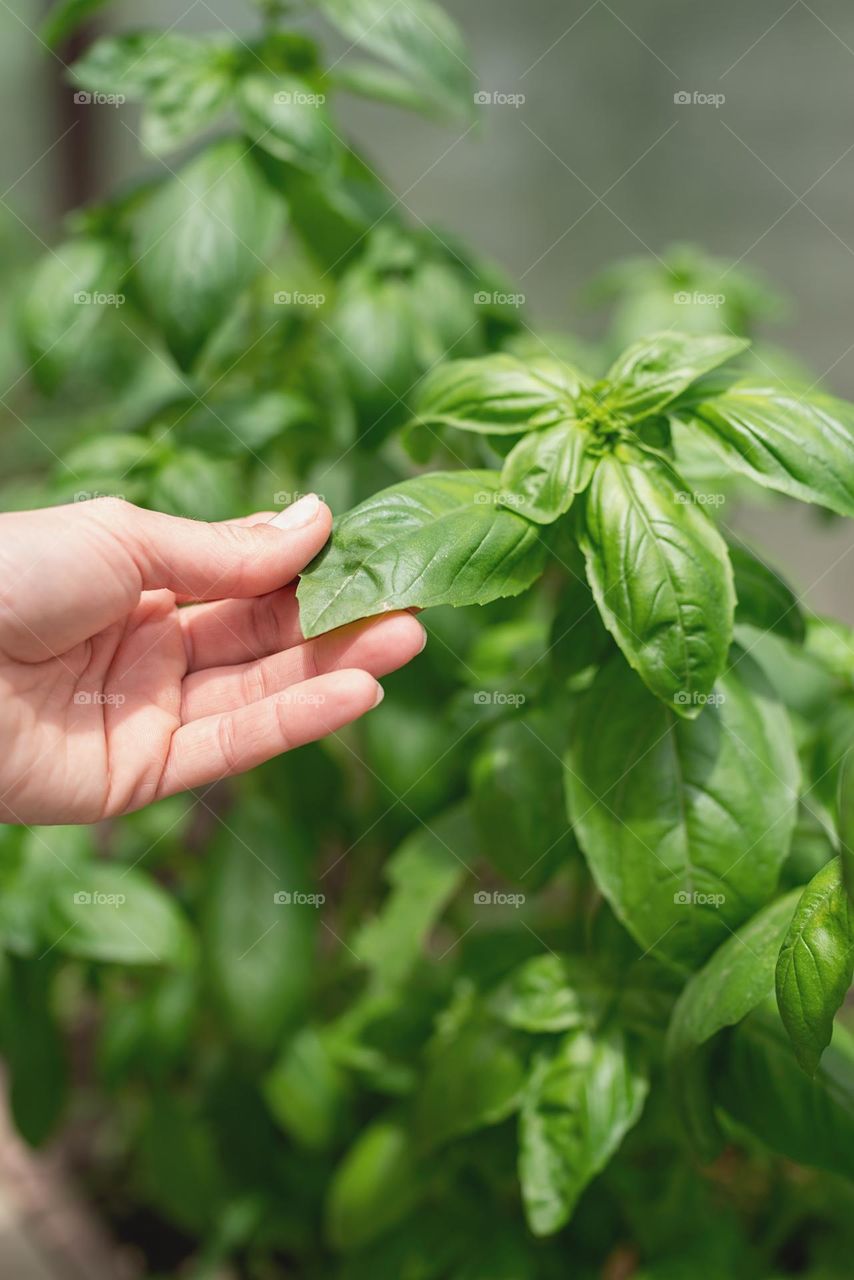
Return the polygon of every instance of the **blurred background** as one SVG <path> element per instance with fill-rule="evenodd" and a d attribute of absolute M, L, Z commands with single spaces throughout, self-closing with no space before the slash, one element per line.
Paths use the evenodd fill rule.
<path fill-rule="evenodd" d="M 603 332 L 604 314 L 583 300 L 583 287 L 604 268 L 628 256 L 656 262 L 667 246 L 688 240 L 722 261 L 722 293 L 731 268 L 760 269 L 780 292 L 781 302 L 765 324 L 769 335 L 802 358 L 813 381 L 838 394 L 854 396 L 854 136 L 854 11 L 844 1 L 722 0 L 714 6 L 657 0 L 639 6 L 627 0 L 536 0 L 521 7 L 512 0 L 450 0 L 447 6 L 466 34 L 480 90 L 518 100 L 483 106 L 476 125 L 447 128 L 386 107 L 353 100 L 347 104 L 346 125 L 414 217 L 456 232 L 501 264 L 525 296 L 535 322 L 592 336 Z M 5 125 L 0 171 L 0 214 L 7 265 L 19 266 L 56 236 L 63 209 L 109 192 L 140 168 L 137 109 L 74 106 L 61 59 L 45 48 L 33 32 L 49 5 L 43 0 L 0 2 L 0 108 Z M 813 607 L 854 619 L 847 529 L 824 524 L 801 507 L 739 513 L 739 523 L 788 570 Z M 246 10 L 224 0 L 172 3 L 138 0 L 117 4 L 99 28 L 160 24 L 190 31 L 241 28 Z"/>

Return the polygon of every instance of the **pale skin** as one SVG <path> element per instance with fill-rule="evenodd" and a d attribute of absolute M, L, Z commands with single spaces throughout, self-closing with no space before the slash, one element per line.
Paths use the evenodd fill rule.
<path fill-rule="evenodd" d="M 249 770 L 271 757 L 332 733 L 375 707 L 383 695 L 377 679 L 411 660 L 424 646 L 425 632 L 418 620 L 405 611 L 358 623 L 306 642 L 299 629 L 294 580 L 329 538 L 332 519 L 329 509 L 312 494 L 279 514 L 265 513 L 226 524 L 206 524 L 146 511 L 115 500 L 99 500 L 32 512 L 0 515 L 0 823 L 89 823 L 134 810 L 161 798 Z"/>

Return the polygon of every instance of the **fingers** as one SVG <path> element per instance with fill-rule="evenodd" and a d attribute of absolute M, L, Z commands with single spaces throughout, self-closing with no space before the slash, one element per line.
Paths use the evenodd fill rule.
<path fill-rule="evenodd" d="M 263 659 L 232 666 L 224 666 L 188 675 L 183 682 L 182 719 L 184 723 L 207 716 L 229 711 L 270 696 L 318 675 L 346 668 L 361 668 L 376 678 L 388 674 L 412 659 L 425 647 L 426 633 L 421 624 L 408 613 L 398 613 L 356 623 Z"/>
<path fill-rule="evenodd" d="M 295 586 L 291 585 L 249 600 L 232 600 L 196 605 L 179 611 L 179 616 L 187 654 L 188 672 L 245 662 L 273 654 L 301 643 L 303 638 L 299 623 Z"/>
<path fill-rule="evenodd" d="M 314 495 L 308 495 L 268 521 L 255 524 L 234 523 L 208 524 L 125 506 L 113 532 L 130 551 L 142 577 L 143 589 L 166 588 L 183 597 L 199 600 L 213 600 L 234 597 L 250 597 L 268 593 L 293 580 L 323 546 L 331 532 L 332 518 L 329 508 Z"/>
<path fill-rule="evenodd" d="M 253 768 L 274 756 L 334 732 L 376 706 L 382 698 L 382 687 L 366 671 L 342 670 L 302 682 L 283 692 L 223 714 L 209 716 L 184 725 L 174 733 L 158 793 L 162 797 L 200 786 Z"/>

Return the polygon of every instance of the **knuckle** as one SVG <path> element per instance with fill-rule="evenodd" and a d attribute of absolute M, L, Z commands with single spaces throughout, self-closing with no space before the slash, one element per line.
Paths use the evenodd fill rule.
<path fill-rule="evenodd" d="M 234 716 L 227 714 L 221 716 L 216 726 L 216 742 L 225 769 L 230 773 L 239 771 L 241 764 L 241 759 Z"/>
<path fill-rule="evenodd" d="M 256 661 L 247 666 L 242 675 L 241 682 L 241 692 L 244 701 L 250 703 L 262 700 L 268 696 L 269 690 L 268 683 L 263 666 Z"/>

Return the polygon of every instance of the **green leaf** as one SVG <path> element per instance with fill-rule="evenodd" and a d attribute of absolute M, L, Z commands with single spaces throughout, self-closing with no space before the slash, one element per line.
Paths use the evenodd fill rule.
<path fill-rule="evenodd" d="M 76 30 L 109 4 L 113 0 L 58 0 L 51 8 L 39 29 L 40 39 L 51 49 L 57 49 Z"/>
<path fill-rule="evenodd" d="M 627 1131 L 638 1121 L 648 1090 L 647 1076 L 619 1029 L 593 1036 L 581 1031 L 568 1034 L 555 1049 L 538 1055 L 525 1093 L 520 1118 L 519 1174 L 528 1224 L 535 1235 L 544 1236 L 558 1231 L 570 1219 L 581 1192 L 618 1149 Z"/>
<path fill-rule="evenodd" d="M 601 459 L 585 499 L 580 543 L 586 558 L 588 578 L 601 615 L 629 663 L 656 695 L 687 719 L 699 715 L 725 663 L 732 637 L 735 598 L 731 568 L 723 538 L 662 460 L 624 449 Z"/>
<path fill-rule="evenodd" d="M 93 341 L 96 329 L 112 309 L 124 302 L 120 290 L 125 263 L 117 247 L 109 241 L 87 237 L 65 242 L 44 256 L 36 266 L 23 297 L 18 316 L 19 330 L 33 378 L 42 390 L 51 395 L 57 390 Z"/>
<path fill-rule="evenodd" d="M 435 1149 L 452 1139 L 500 1123 L 519 1108 L 525 1079 L 525 1067 L 508 1028 L 493 1024 L 476 1015 L 453 1034 L 439 1034 L 431 1047 L 427 1070 L 416 1094 L 415 1130 L 418 1141 L 426 1149 Z"/>
<path fill-rule="evenodd" d="M 776 989 L 779 1011 L 800 1064 L 808 1074 L 814 1075 L 824 1050 L 831 1041 L 834 1017 L 846 997 L 854 972 L 854 907 L 843 882 L 841 859 L 836 858 L 823 867 L 804 890 L 779 954 L 776 972 Z"/>
<path fill-rule="evenodd" d="M 843 759 L 839 774 L 837 806 L 839 838 L 843 879 L 850 901 L 854 902 L 854 750 L 849 750 Z"/>
<path fill-rule="evenodd" d="M 210 124 L 225 106 L 232 92 L 235 55 L 233 46 L 227 39 L 193 38 L 171 31 L 148 31 L 103 38 L 95 42 L 71 69 L 74 82 L 92 93 L 114 95 L 143 102 L 142 143 L 153 151 L 164 152 L 181 145 Z"/>
<path fill-rule="evenodd" d="M 623 353 L 608 371 L 606 401 L 609 408 L 616 409 L 631 422 L 659 413 L 705 374 L 740 354 L 750 345 L 746 340 L 717 335 L 701 337 L 665 332 L 640 341 Z"/>
<path fill-rule="evenodd" d="M 334 1139 L 340 1124 L 346 1092 L 346 1080 L 328 1050 L 322 1035 L 314 1027 L 305 1027 L 291 1040 L 263 1082 L 263 1092 L 270 1110 L 283 1129 L 303 1145 L 312 1149 L 326 1149 Z"/>
<path fill-rule="evenodd" d="M 348 60 L 326 74 L 332 80 L 336 88 L 395 106 L 411 109 L 427 115 L 442 118 L 447 115 L 447 110 L 433 97 L 405 76 L 383 66 L 372 63 Z"/>
<path fill-rule="evenodd" d="M 279 159 L 309 171 L 322 170 L 328 167 L 336 153 L 337 142 L 325 104 L 325 98 L 308 82 L 296 76 L 254 73 L 241 78 L 238 90 L 238 108 L 241 121 L 252 140 Z"/>
<path fill-rule="evenodd" d="M 584 1027 L 591 1030 L 600 1019 L 606 1007 L 601 985 L 593 978 L 592 965 L 575 957 L 550 953 L 532 957 L 513 971 L 490 997 L 489 1010 L 508 1026 L 533 1034 L 558 1032 Z"/>
<path fill-rule="evenodd" d="M 744 655 L 716 686 L 714 697 L 698 719 L 686 722 L 655 701 L 619 658 L 602 668 L 579 708 L 567 761 L 567 791 L 575 829 L 599 888 L 640 945 L 677 964 L 696 966 L 770 898 L 787 855 L 796 817 L 799 768 L 787 714 L 771 697 L 765 679 Z"/>
<path fill-rule="evenodd" d="M 170 514 L 208 521 L 220 521 L 233 518 L 240 510 L 244 502 L 240 473 L 235 461 L 209 457 L 199 450 L 186 449 L 170 458 L 158 469 L 149 486 L 148 501 L 153 508 Z"/>
<path fill-rule="evenodd" d="M 562 803 L 563 793 L 562 743 L 542 716 L 528 716 L 507 720 L 489 732 L 474 761 L 471 773 L 472 804 L 482 849 L 489 862 L 503 874 L 533 892 L 576 852 L 577 846 Z"/>
<path fill-rule="evenodd" d="M 264 265 L 262 257 L 283 224 L 284 209 L 265 182 L 243 142 L 227 140 L 207 148 L 155 193 L 141 209 L 136 228 L 134 276 L 144 305 L 162 331 L 165 341 L 180 367 L 188 370 L 197 360 L 211 337 L 229 316 L 240 295 Z"/>
<path fill-rule="evenodd" d="M 740 382 L 723 393 L 693 408 L 692 421 L 712 442 L 729 465 L 761 485 L 828 508 L 842 515 L 854 516 L 854 407 L 832 397 L 810 393 L 809 398 L 800 398 L 780 387 Z"/>
<path fill-rule="evenodd" d="M 69 1076 L 67 1055 L 56 1017 L 52 1008 L 55 967 L 50 957 L 33 960 L 21 960 L 10 956 L 0 1007 L 0 1023 L 2 1030 L 3 1054 L 9 1076 L 9 1100 L 13 1120 L 18 1131 L 31 1146 L 42 1146 L 55 1131 L 62 1117 L 69 1090 Z"/>
<path fill-rule="evenodd" d="M 735 591 L 737 600 L 735 620 L 765 631 L 773 631 L 794 643 L 803 643 L 806 633 L 805 619 L 794 591 L 776 572 L 742 545 L 729 537 L 728 542 L 729 555 L 733 570 Z"/>
<path fill-rule="evenodd" d="M 118 865 L 95 864 L 82 871 L 77 878 L 54 892 L 52 904 L 56 919 L 57 946 L 62 952 L 80 958 L 127 965 L 186 965 L 194 955 L 193 939 L 186 920 L 169 894 L 145 873 Z"/>
<path fill-rule="evenodd" d="M 479 359 L 450 361 L 437 366 L 420 384 L 413 406 L 414 420 L 428 425 L 445 426 L 481 434 L 518 434 L 569 416 L 583 385 L 582 379 L 571 367 L 546 359 L 535 362 L 523 362 L 509 355 L 493 354 Z"/>
<path fill-rule="evenodd" d="M 481 604 L 525 590 L 543 572 L 546 550 L 535 525 L 498 504 L 499 476 L 493 471 L 472 471 L 418 476 L 379 492 L 336 521 L 331 541 L 302 575 L 298 590 L 301 627 L 306 639 L 362 617 L 414 606 Z"/>
<path fill-rule="evenodd" d="M 361 928 L 352 943 L 352 949 L 378 982 L 397 987 L 406 980 L 420 956 L 427 937 L 450 899 L 466 876 L 474 845 L 474 837 L 467 808 L 460 806 L 419 827 L 407 837 L 388 863 L 385 874 L 393 889 L 376 916 Z"/>
<path fill-rule="evenodd" d="M 813 1165 L 849 1179 L 854 1178 L 854 1041 L 841 1025 L 836 1027 L 833 1040 L 813 1078 L 800 1069 L 772 999 L 754 1012 L 731 1033 L 730 1041 L 716 1066 L 714 1081 L 717 1101 L 731 1117 L 772 1150 L 802 1164 Z"/>
<path fill-rule="evenodd" d="M 329 1189 L 326 1212 L 327 1234 L 333 1247 L 344 1252 L 360 1248 L 384 1232 L 407 1213 L 417 1201 L 420 1189 L 412 1153 L 410 1133 L 396 1121 L 379 1119 L 365 1128 L 336 1170 Z"/>
<path fill-rule="evenodd" d="M 566 566 L 569 572 L 567 580 L 561 583 L 556 612 L 552 623 L 548 653 L 553 668 L 559 679 L 568 680 L 590 667 L 599 665 L 613 649 L 613 642 L 603 623 L 584 573 L 583 557 L 576 547 L 568 559 Z"/>
<path fill-rule="evenodd" d="M 169 435 L 172 439 L 210 454 L 231 457 L 244 457 L 247 453 L 255 453 L 291 427 L 312 421 L 316 410 L 307 398 L 297 393 L 286 391 L 233 392 L 218 398 L 213 396 L 197 403 L 176 422 Z"/>
<path fill-rule="evenodd" d="M 444 10 L 430 0 L 407 0 L 389 5 L 385 0 L 311 0 L 354 46 L 383 58 L 399 71 L 427 99 L 444 114 L 459 117 L 471 116 L 473 107 L 473 76 L 467 64 L 467 51 L 455 25 Z"/>
<path fill-rule="evenodd" d="M 576 494 L 582 492 L 590 483 L 597 462 L 588 452 L 592 434 L 573 419 L 525 435 L 514 447 L 506 459 L 501 474 L 502 502 L 520 514 L 540 524 L 549 524 L 568 511 Z"/>
<path fill-rule="evenodd" d="M 280 810 L 261 801 L 244 799 L 239 811 L 232 814 L 217 839 L 207 874 L 207 898 L 202 924 L 205 967 L 214 997 L 229 1030 L 241 1044 L 264 1050 L 277 1046 L 285 1029 L 303 1012 L 314 967 L 314 951 L 320 901 L 310 891 L 300 833 L 291 820 L 284 827 Z"/>

